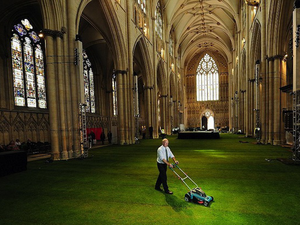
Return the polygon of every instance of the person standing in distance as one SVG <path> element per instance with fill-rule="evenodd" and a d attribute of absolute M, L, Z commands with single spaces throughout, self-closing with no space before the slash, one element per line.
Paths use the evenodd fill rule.
<path fill-rule="evenodd" d="M 157 165 L 159 172 L 155 187 L 156 190 L 162 191 L 162 189 L 160 187 L 162 183 L 164 190 L 165 193 L 169 194 L 173 194 L 174 193 L 170 191 L 167 184 L 167 168 L 168 166 L 173 168 L 173 166 L 170 162 L 169 164 L 169 158 L 172 158 L 175 163 L 178 164 L 179 164 L 175 157 L 168 146 L 169 142 L 168 139 L 164 139 L 162 140 L 162 144 L 157 150 Z"/>

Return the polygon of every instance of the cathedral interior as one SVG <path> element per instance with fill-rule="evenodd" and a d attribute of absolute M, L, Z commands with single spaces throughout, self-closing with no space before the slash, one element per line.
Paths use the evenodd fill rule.
<path fill-rule="evenodd" d="M 168 136 L 176 130 L 198 130 L 223 131 L 243 134 L 247 137 L 256 137 L 261 144 L 282 145 L 287 144 L 296 146 L 299 155 L 299 107 L 300 99 L 299 46 L 300 20 L 299 1 L 287 0 L 120 0 L 0 0 L 0 144 L 5 145 L 14 140 L 51 143 L 51 156 L 53 160 L 69 159 L 79 157 L 86 144 L 88 132 L 92 130 L 105 133 L 112 132 L 112 144 L 131 145 L 143 135 L 147 138 L 158 138 L 163 130 Z"/>

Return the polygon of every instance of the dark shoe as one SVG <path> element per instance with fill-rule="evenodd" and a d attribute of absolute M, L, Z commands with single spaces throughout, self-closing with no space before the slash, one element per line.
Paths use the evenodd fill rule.
<path fill-rule="evenodd" d="M 171 191 L 167 191 L 164 193 L 169 194 L 173 194 L 173 192 Z"/>
<path fill-rule="evenodd" d="M 160 188 L 155 188 L 155 190 L 160 191 L 164 191 Z"/>

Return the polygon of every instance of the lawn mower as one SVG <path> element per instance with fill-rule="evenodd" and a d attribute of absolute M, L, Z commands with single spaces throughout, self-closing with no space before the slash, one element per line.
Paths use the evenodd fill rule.
<path fill-rule="evenodd" d="M 192 202 L 203 205 L 207 207 L 211 204 L 210 203 L 215 199 L 211 196 L 206 195 L 204 191 L 185 173 L 177 164 L 173 164 L 172 163 L 173 167 L 169 167 L 177 177 L 179 179 L 183 182 L 190 192 L 186 193 L 184 199 L 188 202 Z M 190 187 L 185 180 L 188 179 L 196 186 L 196 187 L 192 189 Z M 182 178 L 175 170 L 175 168 L 179 169 L 184 175 L 185 177 Z"/>

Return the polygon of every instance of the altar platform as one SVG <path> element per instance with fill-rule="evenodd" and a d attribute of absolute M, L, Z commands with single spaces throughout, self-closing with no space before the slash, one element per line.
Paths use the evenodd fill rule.
<path fill-rule="evenodd" d="M 178 133 L 178 139 L 219 139 L 220 137 L 219 132 L 207 131 L 182 131 Z"/>

